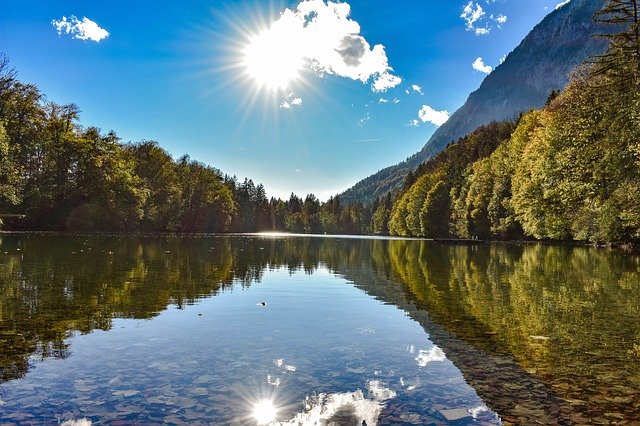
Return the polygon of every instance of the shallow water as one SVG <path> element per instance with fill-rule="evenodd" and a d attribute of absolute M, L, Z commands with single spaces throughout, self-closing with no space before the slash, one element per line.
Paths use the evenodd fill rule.
<path fill-rule="evenodd" d="M 422 241 L 268 236 L 136 238 L 2 235 L 0 251 L 0 424 L 55 424 L 86 419 L 96 424 L 314 424 L 424 424 L 573 423 L 622 423 L 640 418 L 640 260 L 635 256 L 587 248 L 440 245 Z"/>

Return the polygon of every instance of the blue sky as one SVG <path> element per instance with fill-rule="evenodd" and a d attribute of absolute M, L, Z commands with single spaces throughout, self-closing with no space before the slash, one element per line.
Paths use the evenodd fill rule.
<path fill-rule="evenodd" d="M 322 199 L 348 188 L 359 180 L 418 151 L 444 118 L 462 105 L 469 93 L 477 88 L 486 74 L 481 65 L 495 67 L 560 0 L 480 0 L 476 2 L 452 0 L 347 0 L 350 16 L 318 22 L 328 5 L 319 0 L 300 6 L 298 1 L 240 0 L 236 1 L 192 0 L 185 2 L 152 0 L 96 2 L 81 0 L 4 0 L 0 20 L 0 51 L 7 55 L 22 81 L 36 83 L 52 102 L 79 104 L 82 123 L 116 131 L 124 141 L 156 140 L 176 158 L 185 153 L 226 173 L 265 184 L 268 195 L 287 197 L 292 191 L 300 195 L 314 193 Z M 280 14 L 288 8 L 291 19 L 302 16 L 296 7 L 321 11 L 302 18 L 307 22 L 317 16 L 320 37 L 306 37 L 303 27 L 285 26 L 279 37 L 266 37 L 275 22 L 285 23 Z M 341 32 L 360 27 L 337 57 L 330 37 L 343 41 Z M 302 59 L 295 79 L 288 81 L 293 66 L 285 67 L 289 60 Z M 375 91 L 372 86 L 377 80 L 386 91 Z"/>

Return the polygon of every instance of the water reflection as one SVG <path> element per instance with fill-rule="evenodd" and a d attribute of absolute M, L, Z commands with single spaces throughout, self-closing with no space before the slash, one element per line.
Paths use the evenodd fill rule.
<path fill-rule="evenodd" d="M 448 359 L 455 364 L 489 407 L 511 422 L 611 422 L 640 418 L 640 291 L 640 262 L 638 257 L 602 250 L 537 246 L 448 246 L 416 241 L 363 240 L 273 237 L 192 238 L 23 237 L 5 236 L 0 245 L 0 381 L 24 377 L 34 363 L 49 358 L 65 359 L 74 350 L 69 345 L 71 335 L 112 329 L 117 318 L 150 319 L 172 306 L 183 309 L 206 297 L 220 295 L 235 284 L 247 288 L 261 282 L 265 273 L 284 267 L 291 274 L 303 269 L 308 275 L 325 268 L 355 283 L 357 287 L 384 302 L 398 306 L 422 326 L 436 346 L 406 348 L 419 368 Z M 352 416 L 364 403 L 369 413 L 384 400 L 368 382 L 367 395 L 355 389 L 337 393 L 320 393 L 307 402 L 310 408 L 299 415 L 311 419 L 318 412 L 334 406 L 336 418 Z M 286 357 L 274 359 L 271 369 L 264 375 L 265 385 L 277 389 L 299 365 Z M 421 383 L 410 377 L 394 378 L 405 391 L 412 392 Z M 158 403 L 181 397 L 159 385 Z M 433 413 L 435 419 L 457 415 L 443 408 Z M 469 407 L 469 414 L 479 415 L 484 407 Z M 171 368 L 160 360 L 151 369 Z M 368 326 L 361 329 L 363 336 L 376 330 Z M 268 299 L 263 307 L 266 313 L 273 305 Z M 347 403 L 355 412 L 340 410 Z M 96 384 L 74 383 L 91 389 Z"/>

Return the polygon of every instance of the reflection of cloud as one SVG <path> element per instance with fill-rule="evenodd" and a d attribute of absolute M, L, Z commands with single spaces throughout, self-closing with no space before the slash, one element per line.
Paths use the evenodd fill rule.
<path fill-rule="evenodd" d="M 476 420 L 480 413 L 488 411 L 488 408 L 485 406 L 479 406 L 468 410 L 471 415 Z"/>
<path fill-rule="evenodd" d="M 295 372 L 297 368 L 293 365 L 289 365 L 285 364 L 284 359 L 275 359 L 274 362 L 275 366 L 283 369 L 288 371 Z M 296 168 L 296 172 L 300 172 L 300 170 Z"/>
<path fill-rule="evenodd" d="M 335 419 L 337 414 L 340 413 L 340 420 L 345 421 L 350 420 L 349 424 L 359 424 L 376 425 L 385 401 L 396 397 L 396 392 L 383 386 L 379 381 L 370 381 L 367 385 L 369 397 L 368 399 L 360 389 L 353 392 L 329 394 L 320 393 L 306 398 L 304 411 L 295 415 L 293 419 L 285 422 L 271 423 L 277 425 L 305 425 L 324 424 Z"/>
<path fill-rule="evenodd" d="M 64 15 L 61 20 L 52 20 L 51 23 L 56 29 L 59 35 L 66 34 L 72 35 L 74 39 L 87 40 L 98 42 L 109 36 L 109 33 L 95 22 L 85 17 L 81 20 L 72 15 L 68 20 Z"/>
<path fill-rule="evenodd" d="M 84 418 L 83 419 L 77 420 L 69 420 L 64 422 L 61 426 L 90 426 L 92 425 L 92 421 L 88 419 Z"/>
<path fill-rule="evenodd" d="M 396 392 L 388 388 L 384 387 L 380 381 L 376 380 L 368 381 L 368 386 L 369 394 L 377 401 L 383 401 L 397 397 L 396 396 Z"/>
<path fill-rule="evenodd" d="M 272 378 L 271 374 L 270 376 L 269 374 L 267 377 L 267 383 L 275 387 L 279 387 L 279 386 L 281 383 L 281 379 L 278 377 Z"/>
<path fill-rule="evenodd" d="M 429 350 L 420 350 L 417 358 L 414 359 L 418 362 L 418 367 L 425 367 L 428 363 L 433 362 L 442 362 L 446 360 L 446 356 L 442 350 L 438 346 L 434 346 Z"/>

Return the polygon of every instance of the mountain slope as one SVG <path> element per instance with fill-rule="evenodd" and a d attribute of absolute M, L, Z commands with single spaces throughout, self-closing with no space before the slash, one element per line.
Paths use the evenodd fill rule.
<path fill-rule="evenodd" d="M 446 123 L 439 128 L 420 151 L 398 164 L 386 168 L 364 179 L 340 195 L 342 202 L 370 202 L 401 185 L 407 173 L 421 163 L 433 157 L 447 146 L 482 125 L 490 122 L 511 119 L 528 110 L 542 107 L 552 90 L 561 90 L 566 86 L 571 70 L 588 59 L 603 52 L 606 46 L 606 41 L 592 36 L 603 32 L 603 28 L 592 22 L 592 15 L 603 7 L 604 0 L 572 0 L 571 2 L 546 16 L 524 39 L 516 49 L 508 55 L 504 62 L 485 78 L 479 89 L 471 93 L 464 105 L 455 112 Z"/>

